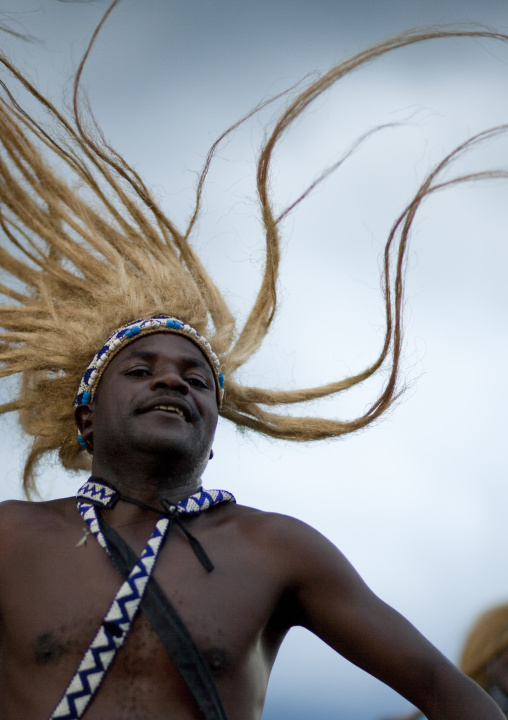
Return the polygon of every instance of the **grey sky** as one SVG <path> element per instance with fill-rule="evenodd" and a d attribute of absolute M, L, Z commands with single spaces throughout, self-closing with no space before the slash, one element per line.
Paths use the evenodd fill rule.
<path fill-rule="evenodd" d="M 456 660 L 463 633 L 476 614 L 490 604 L 508 598 L 504 533 L 508 489 L 506 481 L 506 356 L 507 185 L 498 182 L 452 190 L 425 203 L 417 220 L 409 261 L 405 369 L 410 386 L 402 402 L 382 424 L 350 439 L 303 447 L 240 435 L 223 423 L 204 485 L 231 489 L 242 503 L 295 515 L 318 528 L 342 549 L 375 591 L 402 612 L 450 657 Z M 256 384 L 297 387 L 326 381 L 358 370 L 373 358 L 382 338 L 382 311 L 378 286 L 379 255 L 389 227 L 433 164 L 470 134 L 508 120 L 508 48 L 482 41 L 438 41 L 392 55 L 347 79 L 307 114 L 280 146 L 273 183 L 274 196 L 283 208 L 332 160 L 337 159 L 360 133 L 383 122 L 401 122 L 401 127 L 380 132 L 286 221 L 281 294 L 284 303 L 266 345 L 244 370 L 245 380 Z M 453 2 L 275 0 L 250 3 L 227 0 L 124 0 L 101 35 L 83 79 L 97 118 L 109 138 L 155 187 L 170 217 L 182 224 L 189 215 L 195 176 L 213 139 L 264 97 L 288 87 L 310 71 L 321 71 L 364 46 L 417 24 L 479 22 L 508 32 L 508 1 Z M 256 151 L 274 107 L 240 130 L 216 157 L 195 244 L 240 315 L 246 314 L 259 280 L 262 239 L 256 213 L 254 181 Z M 265 720 L 306 717 L 373 720 L 408 706 L 390 691 L 350 666 L 305 633 L 296 631 L 288 640 L 272 677 Z M 28 45 L 6 38 L 12 56 L 59 102 L 105 3 L 63 3 L 56 0 L 12 0 L 1 4 L 29 32 L 45 41 Z M 16 496 L 22 448 L 9 421 L 2 418 L 4 478 L 2 497 Z M 315 410 L 342 417 L 362 410 L 376 388 L 316 406 Z M 468 158 L 459 169 L 507 166 L 507 143 L 500 141 Z M 43 478 L 50 496 L 72 493 L 78 482 L 49 465 Z"/>

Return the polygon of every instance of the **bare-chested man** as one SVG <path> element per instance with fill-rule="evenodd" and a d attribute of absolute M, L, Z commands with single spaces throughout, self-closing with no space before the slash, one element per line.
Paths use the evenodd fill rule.
<path fill-rule="evenodd" d="M 210 667 L 228 720 L 260 720 L 269 674 L 281 643 L 290 627 L 298 624 L 311 630 L 345 657 L 395 688 L 434 720 L 499 720 L 502 716 L 495 704 L 470 680 L 461 674 L 401 616 L 381 601 L 366 586 L 339 551 L 314 529 L 292 518 L 225 502 L 182 520 L 186 529 L 197 539 L 215 567 L 208 573 L 196 558 L 183 531 L 176 525 L 161 550 L 153 575 L 179 613 Z M 76 417 L 82 439 L 93 451 L 93 475 L 112 483 L 121 494 L 155 508 L 156 512 L 124 500 L 97 512 L 140 555 L 163 509 L 162 497 L 175 503 L 198 491 L 212 446 L 218 413 L 214 373 L 201 349 L 180 333 L 162 332 L 140 337 L 127 345 L 108 362 L 92 402 L 77 406 Z M 57 704 L 100 625 L 121 582 L 120 574 L 94 536 L 84 536 L 85 525 L 72 498 L 35 504 L 13 501 L 2 504 L 0 519 L 0 576 L 1 642 L 0 717 L 4 720 L 46 720 Z M 84 715 L 87 720 L 189 720 L 203 717 L 181 676 L 141 610 Z"/>
<path fill-rule="evenodd" d="M 18 378 L 0 412 L 17 411 L 21 426 L 33 441 L 25 466 L 24 488 L 34 490 L 37 462 L 53 451 L 66 469 L 90 468 L 93 474 L 73 498 L 38 503 L 11 501 L 0 506 L 0 720 L 260 720 L 271 667 L 287 631 L 296 624 L 308 628 L 342 655 L 396 689 L 433 720 L 502 720 L 503 714 L 482 690 L 457 670 L 403 618 L 372 594 L 338 550 L 316 531 L 295 519 L 238 505 L 227 491 L 203 491 L 200 482 L 211 452 L 218 414 L 240 426 L 278 438 L 303 441 L 341 436 L 364 428 L 390 408 L 398 393 L 404 254 L 409 228 L 420 203 L 436 186 L 453 153 L 430 175 L 393 229 L 404 225 L 397 247 L 398 261 L 391 274 L 391 236 L 387 244 L 385 282 L 386 336 L 378 358 L 359 373 L 315 388 L 274 390 L 242 385 L 235 373 L 258 348 L 269 330 L 277 305 L 280 211 L 272 207 L 269 190 L 271 154 L 278 140 L 311 101 L 351 70 L 388 51 L 429 38 L 456 34 L 508 38 L 483 31 L 415 31 L 387 41 L 336 66 L 290 101 L 261 148 L 257 175 L 260 207 L 266 242 L 266 261 L 258 295 L 242 328 L 197 256 L 190 240 L 199 213 L 202 189 L 213 153 L 208 156 L 197 187 L 195 208 L 186 231 L 178 231 L 140 177 L 117 153 L 87 131 L 80 110 L 77 72 L 74 117 L 65 117 L 3 56 L 0 89 L 0 295 L 0 375 Z M 386 368 L 386 382 L 366 412 L 352 421 L 293 415 L 283 407 L 348 390 Z M 30 94 L 27 110 L 22 107 L 23 93 Z"/>

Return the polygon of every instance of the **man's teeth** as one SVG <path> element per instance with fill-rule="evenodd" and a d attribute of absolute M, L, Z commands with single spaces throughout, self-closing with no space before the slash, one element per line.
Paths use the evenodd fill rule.
<path fill-rule="evenodd" d="M 178 414 L 179 415 L 183 418 L 185 417 L 183 412 L 180 409 L 170 405 L 158 405 L 153 409 L 157 410 L 161 410 Z"/>

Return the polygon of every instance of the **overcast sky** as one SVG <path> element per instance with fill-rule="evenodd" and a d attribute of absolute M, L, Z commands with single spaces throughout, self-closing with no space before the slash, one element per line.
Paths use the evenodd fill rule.
<path fill-rule="evenodd" d="M 465 631 L 478 612 L 508 597 L 506 530 L 506 419 L 507 183 L 493 182 L 446 191 L 424 204 L 415 223 L 408 268 L 404 371 L 410 388 L 388 419 L 353 438 L 299 447 L 239 433 L 226 422 L 221 423 L 204 486 L 230 489 L 241 503 L 297 516 L 322 531 L 347 555 L 374 591 L 404 614 L 449 657 L 456 661 Z M 379 286 L 379 259 L 389 228 L 432 166 L 472 133 L 508 121 L 508 47 L 484 41 L 442 40 L 396 52 L 347 78 L 313 107 L 280 146 L 273 179 L 274 202 L 282 208 L 363 132 L 385 122 L 401 123 L 374 136 L 285 222 L 280 312 L 263 348 L 242 371 L 244 382 L 272 387 L 301 387 L 336 379 L 360 370 L 374 358 L 382 340 L 382 307 Z M 155 190 L 168 215 L 182 226 L 190 213 L 195 177 L 214 138 L 262 99 L 289 86 L 310 72 L 321 72 L 369 44 L 416 25 L 478 22 L 508 33 L 507 0 L 399 0 L 262 0 L 252 3 L 230 0 L 124 0 L 104 28 L 83 78 L 97 119 L 108 138 Z M 263 245 L 254 188 L 256 151 L 277 108 L 273 107 L 240 130 L 220 152 L 212 171 L 195 245 L 241 319 L 245 317 L 259 282 Z M 372 720 L 407 709 L 407 702 L 343 660 L 304 631 L 291 632 L 273 671 L 263 720 L 314 719 Z M 13 58 L 60 104 L 89 37 L 107 3 L 47 0 L 4 0 L 5 22 L 40 39 L 30 44 L 3 38 Z M 0 496 L 17 498 L 24 446 L 11 419 L 2 419 L 4 478 Z M 378 388 L 375 383 L 360 392 L 313 406 L 313 412 L 343 418 L 361 412 Z M 498 140 L 467 158 L 456 171 L 508 167 L 508 142 Z M 72 494 L 80 481 L 48 465 L 42 481 L 46 498 Z"/>

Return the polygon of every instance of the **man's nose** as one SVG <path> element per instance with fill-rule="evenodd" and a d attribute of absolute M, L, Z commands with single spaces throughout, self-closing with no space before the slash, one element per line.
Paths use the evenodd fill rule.
<path fill-rule="evenodd" d="M 186 381 L 176 369 L 168 367 L 168 368 L 161 369 L 152 376 L 151 383 L 151 388 L 153 389 L 166 388 L 177 391 L 184 395 L 188 394 L 190 387 Z"/>

